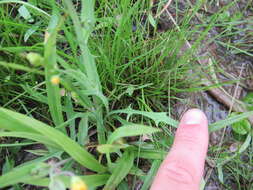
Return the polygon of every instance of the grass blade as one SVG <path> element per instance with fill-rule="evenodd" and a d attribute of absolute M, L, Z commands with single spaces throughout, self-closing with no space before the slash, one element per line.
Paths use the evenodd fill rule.
<path fill-rule="evenodd" d="M 111 144 L 118 139 L 122 138 L 123 137 L 136 136 L 140 135 L 156 133 L 156 132 L 160 132 L 160 130 L 156 128 L 151 127 L 143 125 L 134 124 L 132 125 L 128 125 L 117 128 L 109 137 L 107 143 L 107 144 Z"/>
<path fill-rule="evenodd" d="M 10 172 L 9 172 L 4 175 L 0 176 L 0 188 L 2 188 L 19 183 L 23 183 L 32 185 L 48 187 L 49 183 L 50 183 L 50 179 L 45 177 L 48 170 L 50 166 L 44 163 L 39 162 L 41 163 L 36 162 L 36 163 L 27 164 L 25 165 L 19 166 L 15 168 Z M 109 175 L 107 174 L 97 174 L 99 175 L 80 176 L 85 182 L 88 186 L 90 188 L 94 188 L 105 184 L 109 177 Z M 67 187 L 71 187 L 70 186 L 71 177 L 67 176 L 59 176 L 59 179 L 64 182 Z"/>
<path fill-rule="evenodd" d="M 41 71 L 34 69 L 32 69 L 28 67 L 21 65 L 13 63 L 11 63 L 0 61 L 0 65 L 5 67 L 8 68 L 16 70 L 26 71 L 27 72 L 35 73 L 40 75 L 44 75 L 45 74 Z"/>
<path fill-rule="evenodd" d="M 146 177 L 145 178 L 145 179 L 141 188 L 141 190 L 148 190 L 150 187 L 153 181 L 153 179 L 155 176 L 160 166 L 161 162 L 160 160 L 157 160 L 153 162 L 149 171 Z"/>
<path fill-rule="evenodd" d="M 0 137 L 9 137 L 24 138 L 33 140 L 37 142 L 39 142 L 45 145 L 47 145 L 54 148 L 59 149 L 60 149 L 60 146 L 59 146 L 48 138 L 49 137 L 45 137 L 41 135 L 33 133 L 21 132 L 0 132 Z"/>
<path fill-rule="evenodd" d="M 71 99 L 71 97 L 70 96 L 66 96 L 65 99 L 65 105 L 66 109 L 65 110 L 67 118 L 69 120 L 74 117 L 75 117 L 76 114 L 75 113 Z M 75 123 L 75 119 L 73 120 L 69 122 L 68 122 L 68 126 L 70 133 L 71 140 L 72 138 L 75 142 L 76 140 L 76 134 Z M 66 123 L 65 121 L 64 124 Z"/>
<path fill-rule="evenodd" d="M 19 143 L 5 144 L 0 144 L 0 148 L 3 147 L 9 147 L 22 146 L 33 145 L 38 143 L 30 142 L 26 142 L 24 143 Z"/>
<path fill-rule="evenodd" d="M 94 6 L 95 0 L 86 1 L 88 0 L 82 0 L 81 21 L 80 20 L 71 0 L 63 0 L 64 3 L 73 22 L 74 27 L 77 38 L 81 52 L 81 62 L 79 63 L 79 67 L 82 72 L 85 73 L 89 80 L 96 86 L 99 91 L 97 95 L 99 98 L 96 97 L 93 98 L 97 116 L 97 118 L 103 118 L 102 112 L 102 108 L 98 99 L 100 98 L 106 104 L 107 100 L 103 98 L 102 88 L 99 76 L 97 70 L 94 57 L 91 53 L 88 46 L 88 41 L 89 37 L 92 32 L 95 22 L 94 10 Z M 104 126 L 102 120 L 97 123 L 97 132 L 99 144 L 105 144 L 105 133 Z"/>
<path fill-rule="evenodd" d="M 109 115 L 119 113 L 123 113 L 128 114 L 128 118 L 129 117 L 132 115 L 137 114 L 142 115 L 151 119 L 155 122 L 158 127 L 158 125 L 160 122 L 165 123 L 174 127 L 176 127 L 178 126 L 178 122 L 173 119 L 169 117 L 168 117 L 166 112 L 147 112 L 143 111 L 135 110 L 129 107 L 127 108 L 122 110 L 118 110 L 110 112 Z"/>
<path fill-rule="evenodd" d="M 62 109 L 60 92 L 59 85 L 60 84 L 53 84 L 51 81 L 52 77 L 56 76 L 57 75 L 57 71 L 56 70 L 57 66 L 56 57 L 57 57 L 56 52 L 56 40 L 57 32 L 59 28 L 59 18 L 55 15 L 53 15 L 50 22 L 46 35 L 45 43 L 44 60 L 45 72 L 46 80 L 46 84 L 48 99 L 48 103 L 50 112 L 55 125 L 56 126 L 60 125 L 63 121 Z M 62 130 L 64 129 L 63 127 Z"/>
<path fill-rule="evenodd" d="M 105 171 L 105 167 L 100 164 L 93 156 L 74 141 L 56 129 L 34 119 L 28 117 L 22 114 L 17 113 L 3 108 L 0 108 L 0 128 L 4 128 L 5 129 L 14 131 L 17 129 L 22 132 L 27 131 L 32 131 L 33 133 L 37 133 L 49 138 L 52 141 L 59 146 L 63 150 L 69 154 L 75 160 L 84 166 L 94 171 L 100 172 L 104 172 Z"/>
<path fill-rule="evenodd" d="M 107 98 L 105 97 L 99 88 L 99 86 L 91 80 L 90 79 L 87 75 L 83 73 L 79 70 L 67 69 L 69 70 L 63 71 L 70 80 L 78 83 L 77 87 L 78 86 L 81 87 L 80 90 L 83 95 L 87 96 L 86 98 L 87 100 L 88 96 L 95 96 L 103 103 L 107 110 L 110 109 L 107 107 L 109 107 Z"/>
<path fill-rule="evenodd" d="M 209 125 L 209 132 L 213 132 L 221 129 L 236 122 L 240 121 L 244 119 L 248 118 L 248 117 L 253 115 L 253 111 L 249 111 L 251 112 L 247 112 L 232 116 L 231 116 L 224 120 L 218 121 Z"/>
<path fill-rule="evenodd" d="M 168 153 L 166 151 L 158 150 L 150 150 L 142 149 L 138 150 L 140 149 L 135 149 L 134 151 L 137 156 L 138 154 L 138 157 L 146 159 L 161 160 L 163 160 L 166 156 Z"/>
<path fill-rule="evenodd" d="M 78 142 L 80 145 L 84 145 L 88 139 L 88 131 L 89 127 L 88 122 L 89 118 L 88 120 L 88 115 L 84 115 L 81 120 L 78 127 L 78 132 L 77 136 Z"/>
<path fill-rule="evenodd" d="M 35 175 L 35 170 L 37 171 L 44 170 L 48 170 L 48 165 L 44 163 L 31 163 L 33 164 L 29 164 L 19 167 L 15 168 L 11 171 L 1 176 L 0 177 L 0 188 L 6 187 L 7 186 L 16 184 L 26 180 L 31 177 L 36 178 L 42 177 L 41 176 L 40 172 L 37 173 L 40 175 Z"/>
<path fill-rule="evenodd" d="M 24 5 L 35 10 L 39 13 L 43 15 L 47 18 L 50 18 L 50 15 L 46 12 L 41 9 L 37 8 L 39 7 L 34 6 L 29 3 L 19 0 L 1 0 L 0 3 L 1 4 L 17 3 L 20 4 Z"/>
<path fill-rule="evenodd" d="M 96 175 L 79 176 L 82 180 L 84 180 L 87 185 L 89 188 L 90 189 L 95 188 L 99 186 L 101 186 L 105 184 L 109 177 L 109 175 L 107 174 L 94 174 Z M 31 179 L 23 181 L 23 183 L 29 184 L 32 185 L 48 187 L 49 183 L 50 183 L 50 179 L 48 178 L 41 178 L 39 179 Z M 69 176 L 59 176 L 59 178 L 68 188 L 70 187 L 70 183 L 71 179 Z"/>
<path fill-rule="evenodd" d="M 82 71 L 86 74 L 87 74 L 88 78 L 95 83 L 96 83 L 100 90 L 102 89 L 101 85 L 94 58 L 91 54 L 87 45 L 88 40 L 89 36 L 92 31 L 92 24 L 93 26 L 95 22 L 94 11 L 94 2 L 93 0 L 89 1 L 83 0 L 82 3 L 82 21 L 85 27 L 82 27 L 82 25 L 80 21 L 72 3 L 70 0 L 65 0 L 62 2 L 64 2 L 67 8 L 74 25 L 74 27 L 77 37 L 81 51 L 81 62 L 83 62 L 79 65 Z"/>
<path fill-rule="evenodd" d="M 103 154 L 107 154 L 111 153 L 116 152 L 121 149 L 124 149 L 129 147 L 129 145 L 125 144 L 101 144 L 103 145 L 98 145 L 97 148 L 98 151 Z"/>
<path fill-rule="evenodd" d="M 134 162 L 135 154 L 131 151 L 125 151 L 121 158 L 118 160 L 117 164 L 113 170 L 112 174 L 108 180 L 103 190 L 114 190 L 127 175 L 133 166 Z"/>

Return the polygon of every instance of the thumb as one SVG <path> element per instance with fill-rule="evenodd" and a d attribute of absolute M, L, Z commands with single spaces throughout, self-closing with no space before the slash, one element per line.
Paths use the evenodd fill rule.
<path fill-rule="evenodd" d="M 181 120 L 175 136 L 175 140 L 170 152 L 165 159 L 160 167 L 156 177 L 150 190 L 186 190 L 198 190 L 200 185 L 201 178 L 203 174 L 204 164 L 208 146 L 208 122 L 206 117 L 204 113 L 197 109 L 191 109 L 186 112 L 183 116 Z"/>

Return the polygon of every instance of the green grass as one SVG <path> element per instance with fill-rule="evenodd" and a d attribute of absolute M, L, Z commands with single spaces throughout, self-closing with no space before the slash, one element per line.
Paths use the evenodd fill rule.
<path fill-rule="evenodd" d="M 238 44 L 232 44 L 223 40 L 238 33 L 236 26 L 243 21 L 241 15 L 230 18 L 226 17 L 226 11 L 236 4 L 231 3 L 207 18 L 202 18 L 201 23 L 196 25 L 192 21 L 205 2 L 199 1 L 185 9 L 181 19 L 178 15 L 183 13 L 178 7 L 178 2 L 170 6 L 175 6 L 175 18 L 181 31 L 173 27 L 167 31 L 159 32 L 158 19 L 151 18 L 162 9 L 166 1 L 160 1 L 152 6 L 148 0 L 144 1 L 117 0 L 109 1 L 75 1 L 65 0 L 61 3 L 51 0 L 31 0 L 27 2 L 11 0 L 1 0 L 0 5 L 0 94 L 0 146 L 2 174 L 0 178 L 0 188 L 12 186 L 17 189 L 25 189 L 25 184 L 55 188 L 55 184 L 69 187 L 72 175 L 80 176 L 92 190 L 102 185 L 104 189 L 133 189 L 139 180 L 143 182 L 142 190 L 148 189 L 161 161 L 164 157 L 173 140 L 173 130 L 177 125 L 177 121 L 173 119 L 175 115 L 173 107 L 179 93 L 202 90 L 200 78 L 211 68 L 197 65 L 196 53 L 210 30 L 216 27 L 224 28 L 224 32 L 207 39 L 209 43 L 216 42 L 251 57 L 251 51 Z M 250 181 L 248 173 L 240 168 L 240 155 L 245 153 L 252 157 L 250 134 L 237 154 L 231 155 L 225 151 L 213 157 L 219 151 L 212 147 L 209 157 L 215 159 L 225 175 L 224 180 L 231 178 L 237 182 L 242 190 L 241 180 Z M 237 115 L 210 125 L 210 131 L 215 131 L 248 117 L 252 112 Z M 44 146 L 32 151 L 36 157 L 27 161 L 21 158 L 32 143 L 35 147 L 38 143 Z M 192 41 L 192 48 L 181 52 L 186 40 Z M 17 12 L 24 4 L 32 18 L 25 18 L 27 12 Z M 149 136 L 150 141 L 143 142 L 141 135 Z M 59 77 L 59 84 L 52 82 L 52 77 Z M 130 177 L 133 182 L 129 185 L 126 176 Z M 28 60 L 31 52 L 36 53 Z M 231 169 L 229 162 L 236 166 Z M 60 172 L 56 170 L 61 166 Z M 194 73 L 190 74 L 191 69 Z"/>

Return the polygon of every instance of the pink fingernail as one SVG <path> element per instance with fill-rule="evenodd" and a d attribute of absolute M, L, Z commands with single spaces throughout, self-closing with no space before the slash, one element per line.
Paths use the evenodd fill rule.
<path fill-rule="evenodd" d="M 186 125 L 195 125 L 200 124 L 206 121 L 206 117 L 204 113 L 201 110 L 197 109 L 191 109 L 189 110 L 183 115 L 182 122 L 183 123 Z"/>

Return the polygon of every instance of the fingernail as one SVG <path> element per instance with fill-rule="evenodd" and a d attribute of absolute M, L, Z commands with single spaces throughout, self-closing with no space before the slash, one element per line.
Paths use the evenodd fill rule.
<path fill-rule="evenodd" d="M 205 115 L 201 110 L 197 109 L 191 109 L 189 110 L 183 115 L 182 119 L 182 123 L 184 123 L 186 125 L 195 125 L 200 124 L 204 122 L 207 122 L 206 116 Z"/>

